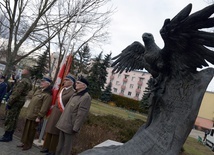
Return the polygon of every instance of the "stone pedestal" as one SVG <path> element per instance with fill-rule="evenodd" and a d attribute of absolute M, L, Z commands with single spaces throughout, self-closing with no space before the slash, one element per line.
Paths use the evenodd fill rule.
<path fill-rule="evenodd" d="M 156 89 L 152 93 L 150 96 L 150 100 L 152 108 L 149 115 L 147 124 L 142 126 L 131 140 L 120 146 L 113 146 L 94 148 L 79 154 L 82 155 L 174 155 L 179 154 L 180 150 L 187 138 L 193 126 L 199 110 L 204 94 L 209 83 L 213 79 L 214 69 L 209 68 L 201 71 L 195 74 L 191 74 L 179 75 L 175 77 L 165 77 Z"/>

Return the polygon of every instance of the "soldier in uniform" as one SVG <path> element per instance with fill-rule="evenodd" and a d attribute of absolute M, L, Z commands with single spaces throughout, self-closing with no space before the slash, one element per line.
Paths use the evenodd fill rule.
<path fill-rule="evenodd" d="M 50 116 L 48 119 L 48 121 L 45 132 L 46 132 L 45 140 L 44 141 L 43 148 L 40 152 L 44 153 L 48 153 L 48 155 L 54 155 L 55 151 L 56 153 L 56 148 L 58 143 L 59 135 L 59 128 L 58 130 L 55 126 L 59 119 L 63 110 L 61 106 L 65 107 L 68 101 L 75 91 L 74 88 L 75 80 L 71 75 L 67 75 L 64 80 L 63 83 L 63 87 L 59 94 L 55 104 L 53 108 Z M 60 105 L 61 104 L 63 105 Z"/>
<path fill-rule="evenodd" d="M 15 84 L 11 95 L 6 106 L 7 110 L 7 112 L 4 125 L 5 131 L 4 135 L 3 136 L 0 140 L 0 142 L 7 142 L 12 141 L 13 134 L 15 129 L 16 129 L 17 120 L 21 110 L 25 102 L 25 98 L 30 90 L 32 89 L 32 84 L 30 78 L 30 68 L 26 68 L 22 70 L 22 77 L 20 81 L 19 81 Z"/>

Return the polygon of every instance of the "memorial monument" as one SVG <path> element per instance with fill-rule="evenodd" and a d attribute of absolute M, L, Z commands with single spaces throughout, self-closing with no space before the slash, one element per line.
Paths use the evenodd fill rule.
<path fill-rule="evenodd" d="M 204 69 L 204 67 L 209 66 L 207 62 L 214 64 L 214 52 L 212 48 L 214 47 L 214 30 L 207 29 L 214 27 L 214 17 L 211 16 L 214 12 L 214 5 L 211 5 L 197 12 L 190 14 L 192 8 L 192 4 L 189 4 L 172 19 L 166 19 L 163 26 L 160 31 L 162 37 L 165 44 L 163 49 L 160 49 L 155 43 L 152 34 L 148 33 L 144 33 L 142 37 L 144 45 L 138 42 L 134 42 L 123 50 L 119 55 L 114 58 L 115 62 L 111 65 L 114 67 L 114 72 L 118 72 L 129 71 L 137 69 L 145 69 L 151 73 L 152 77 L 149 82 L 150 92 L 149 100 L 150 106 L 150 110 L 147 121 L 137 132 L 132 139 L 127 142 L 123 145 L 119 146 L 100 147 L 91 149 L 79 154 L 82 155 L 177 155 L 180 151 L 194 125 L 205 91 L 214 74 L 214 68 L 208 68 Z M 203 70 L 198 70 L 199 67 Z"/>

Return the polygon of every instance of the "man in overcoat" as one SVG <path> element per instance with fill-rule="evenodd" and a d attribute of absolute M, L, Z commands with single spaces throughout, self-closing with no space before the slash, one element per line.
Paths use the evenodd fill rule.
<path fill-rule="evenodd" d="M 79 132 L 88 115 L 91 104 L 91 98 L 88 92 L 87 88 L 89 84 L 88 82 L 85 78 L 81 76 L 76 82 L 76 91 L 70 99 L 67 104 L 56 126 L 60 131 L 59 137 L 59 141 L 57 146 L 56 155 L 68 155 L 70 154 L 72 149 L 72 145 L 77 133 Z"/>
<path fill-rule="evenodd" d="M 40 152 L 45 153 L 46 153 L 49 155 L 54 155 L 55 151 L 56 153 L 56 148 L 58 143 L 59 135 L 60 130 L 59 129 L 55 127 L 61 115 L 64 108 L 71 97 L 75 91 L 74 87 L 75 83 L 75 81 L 74 77 L 69 74 L 69 75 L 66 76 L 63 82 L 63 86 L 59 94 L 55 104 L 49 117 L 48 120 L 45 132 L 46 132 L 43 148 Z"/>
<path fill-rule="evenodd" d="M 21 144 L 16 146 L 22 148 L 22 150 L 27 150 L 31 148 L 33 143 L 34 138 L 36 133 L 36 128 L 37 130 L 38 125 L 45 116 L 50 107 L 52 99 L 52 81 L 51 79 L 47 77 L 43 77 L 41 80 L 39 88 L 35 89 L 33 92 L 31 100 L 28 106 L 25 124 L 21 139 Z"/>
<path fill-rule="evenodd" d="M 15 84 L 11 95 L 6 106 L 7 112 L 4 124 L 5 132 L 3 136 L 0 140 L 0 142 L 7 142 L 12 141 L 13 134 L 15 129 L 16 129 L 17 121 L 21 110 L 24 104 L 26 99 L 25 99 L 28 93 L 32 88 L 32 83 L 30 79 L 30 68 L 26 68 L 22 70 L 22 78 Z"/>

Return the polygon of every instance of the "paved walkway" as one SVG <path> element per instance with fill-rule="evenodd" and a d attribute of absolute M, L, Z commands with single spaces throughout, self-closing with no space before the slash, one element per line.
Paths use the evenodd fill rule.
<path fill-rule="evenodd" d="M 40 148 L 36 146 L 33 146 L 30 150 L 24 151 L 23 152 L 21 148 L 16 147 L 19 143 L 20 145 L 20 141 L 18 137 L 14 136 L 13 139 L 13 141 L 9 142 L 0 142 L 0 155 L 45 155 L 42 153 L 40 153 Z M 1 137 L 4 133 L 4 131 L 1 127 L 0 129 L 0 135 Z"/>
<path fill-rule="evenodd" d="M 192 129 L 192 130 L 189 135 L 189 136 L 194 138 L 197 139 L 198 139 L 198 137 L 199 135 L 202 139 L 204 136 L 204 132 L 198 130 Z"/>

